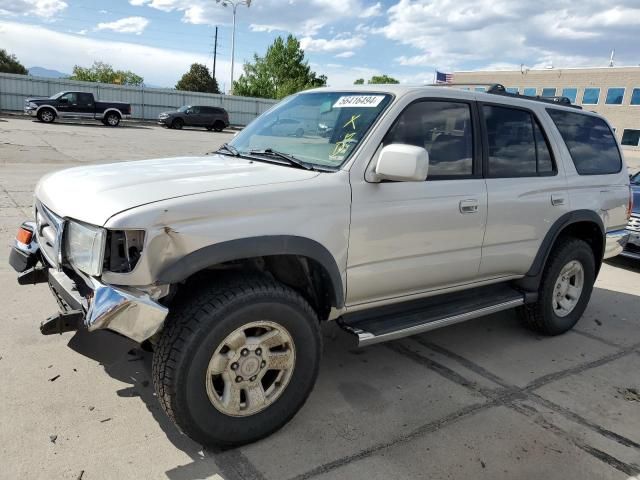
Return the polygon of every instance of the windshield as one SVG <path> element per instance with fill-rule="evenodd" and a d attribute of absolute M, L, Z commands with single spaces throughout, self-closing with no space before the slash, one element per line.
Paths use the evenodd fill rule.
<path fill-rule="evenodd" d="M 55 94 L 48 98 L 52 99 L 56 99 L 65 93 L 67 93 L 64 91 L 60 91 L 62 92 L 59 92 Z"/>
<path fill-rule="evenodd" d="M 295 95 L 284 100 L 273 108 L 259 117 L 237 135 L 230 143 L 234 147 L 242 154 L 269 149 L 292 156 L 309 164 L 328 167 L 338 167 L 345 162 L 382 112 L 390 102 L 391 95 L 379 93 L 355 92 L 310 92 Z"/>
<path fill-rule="evenodd" d="M 178 107 L 178 112 L 184 113 L 185 112 L 191 107 L 190 105 L 186 105 L 179 108 Z"/>

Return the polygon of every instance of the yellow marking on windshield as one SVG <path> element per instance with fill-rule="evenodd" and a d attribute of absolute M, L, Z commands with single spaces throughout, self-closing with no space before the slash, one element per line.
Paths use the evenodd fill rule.
<path fill-rule="evenodd" d="M 346 123 L 344 124 L 343 128 L 345 128 L 349 125 L 351 124 L 354 130 L 356 130 L 356 126 L 355 121 L 356 120 L 362 115 L 360 114 L 356 115 L 352 115 L 351 119 Z"/>

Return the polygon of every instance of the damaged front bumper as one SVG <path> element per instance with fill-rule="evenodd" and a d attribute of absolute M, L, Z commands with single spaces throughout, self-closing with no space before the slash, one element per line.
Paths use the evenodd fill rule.
<path fill-rule="evenodd" d="M 169 310 L 156 301 L 149 293 L 139 289 L 119 287 L 106 284 L 95 278 L 84 276 L 50 267 L 41 254 L 35 235 L 27 245 L 16 240 L 10 254 L 10 264 L 19 273 L 18 280 L 20 284 L 48 283 L 50 288 L 60 307 L 60 313 L 51 317 L 42 324 L 40 328 L 43 334 L 59 333 L 84 328 L 90 331 L 106 329 L 116 332 L 140 343 L 150 338 L 161 329 Z M 30 228 L 33 232 L 35 226 L 27 221 L 22 228 Z"/>

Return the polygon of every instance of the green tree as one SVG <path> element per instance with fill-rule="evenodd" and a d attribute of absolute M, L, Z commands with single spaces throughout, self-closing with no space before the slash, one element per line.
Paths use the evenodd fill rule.
<path fill-rule="evenodd" d="M 95 61 L 91 67 L 86 68 L 77 65 L 73 67 L 73 73 L 70 79 L 75 80 L 125 85 L 142 86 L 144 78 L 130 71 L 116 70 L 110 65 L 106 63 Z"/>
<path fill-rule="evenodd" d="M 18 61 L 15 55 L 9 53 L 4 49 L 0 49 L 0 72 L 5 73 L 11 73 L 18 74 L 27 75 L 28 73 L 27 69 Z"/>
<path fill-rule="evenodd" d="M 268 47 L 267 52 L 263 58 L 254 53 L 254 61 L 245 63 L 243 75 L 238 80 L 234 82 L 233 93 L 237 95 L 279 99 L 302 90 L 326 85 L 326 76 L 322 75 L 318 76 L 310 68 L 298 41 L 293 35 L 289 35 L 286 40 L 281 37 L 276 38 L 272 45 Z"/>
<path fill-rule="evenodd" d="M 396 79 L 387 75 L 383 74 L 383 75 L 376 76 L 372 76 L 370 80 L 369 79 L 368 84 L 399 84 L 400 82 Z"/>
<path fill-rule="evenodd" d="M 193 63 L 190 68 L 189 71 L 184 74 L 175 86 L 176 90 L 210 93 L 220 93 L 216 79 L 212 77 L 208 69 L 205 65 L 197 63 Z"/>
<path fill-rule="evenodd" d="M 363 85 L 365 81 L 364 80 L 363 78 L 359 78 L 354 81 L 354 85 Z"/>

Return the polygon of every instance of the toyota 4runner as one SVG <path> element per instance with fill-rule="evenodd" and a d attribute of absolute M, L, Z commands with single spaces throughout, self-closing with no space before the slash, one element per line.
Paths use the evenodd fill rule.
<path fill-rule="evenodd" d="M 35 219 L 20 226 L 10 259 L 21 284 L 48 282 L 61 310 L 40 325 L 43 334 L 80 329 L 114 331 L 153 349 L 153 381 L 161 406 L 183 432 L 202 444 L 233 445 L 254 441 L 279 429 L 302 407 L 316 380 L 321 354 L 320 323 L 334 319 L 363 346 L 422 332 L 514 307 L 528 326 L 548 336 L 571 330 L 586 309 L 602 261 L 623 251 L 632 201 L 624 160 L 610 126 L 602 117 L 571 105 L 565 98 L 536 99 L 510 94 L 497 84 L 484 93 L 437 87 L 369 86 L 344 90 L 323 88 L 292 95 L 264 114 L 211 155 L 78 167 L 45 176 L 35 190 Z M 307 126 L 302 136 L 275 135 L 270 126 L 287 118 Z"/>

